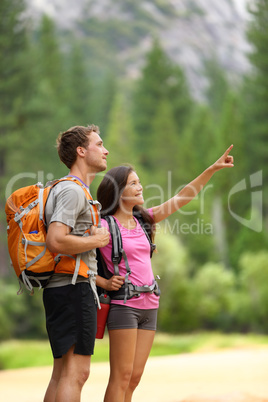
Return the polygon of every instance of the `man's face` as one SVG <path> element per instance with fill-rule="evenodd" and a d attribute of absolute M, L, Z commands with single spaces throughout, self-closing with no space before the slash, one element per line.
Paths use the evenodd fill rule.
<path fill-rule="evenodd" d="M 85 161 L 91 173 L 97 173 L 106 170 L 107 166 L 107 162 L 106 159 L 109 152 L 106 149 L 103 145 L 103 142 L 101 138 L 97 133 L 93 131 L 89 136 L 89 144 L 85 150 Z"/>

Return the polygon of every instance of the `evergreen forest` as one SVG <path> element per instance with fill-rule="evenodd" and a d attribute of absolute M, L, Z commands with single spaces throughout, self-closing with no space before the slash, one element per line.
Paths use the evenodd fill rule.
<path fill-rule="evenodd" d="M 249 10 L 251 16 L 247 29 L 247 38 L 252 47 L 248 55 L 251 70 L 236 83 L 230 81 L 227 73 L 214 58 L 204 61 L 204 74 L 209 82 L 202 101 L 196 99 L 192 93 L 183 68 L 170 60 L 157 37 L 146 55 L 139 77 L 132 79 L 122 73 L 123 68 L 116 59 L 99 64 L 92 47 L 101 46 L 96 37 L 102 34 L 85 24 L 83 36 L 60 31 L 53 20 L 45 15 L 37 23 L 26 16 L 24 0 L 2 0 L 0 4 L 2 19 L 0 30 L 0 234 L 0 340 L 12 338 L 46 338 L 41 290 L 31 297 L 25 289 L 22 295 L 17 296 L 19 285 L 9 262 L 6 235 L 5 201 L 15 189 L 38 182 L 44 182 L 67 175 L 67 169 L 59 160 L 55 146 L 58 134 L 75 125 L 97 124 L 106 147 L 109 151 L 108 168 L 129 162 L 134 166 L 141 180 L 144 191 L 145 207 L 151 207 L 167 200 L 219 158 L 232 143 L 235 167 L 218 172 L 196 198 L 156 228 L 157 251 L 152 260 L 155 275 L 160 275 L 161 296 L 158 327 L 161 331 L 179 333 L 207 330 L 227 332 L 243 332 L 268 333 L 268 126 L 268 0 L 255 0 L 255 7 Z M 94 198 L 102 173 L 93 182 L 91 192 Z"/>

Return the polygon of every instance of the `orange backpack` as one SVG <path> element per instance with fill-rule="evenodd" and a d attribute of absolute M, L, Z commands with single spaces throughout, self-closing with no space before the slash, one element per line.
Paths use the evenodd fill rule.
<path fill-rule="evenodd" d="M 81 255 L 72 255 L 52 254 L 48 249 L 46 245 L 46 237 L 45 208 L 48 197 L 52 188 L 61 181 L 73 181 L 82 187 L 89 204 L 91 212 L 93 224 L 97 226 L 99 221 L 98 209 L 87 189 L 80 181 L 73 177 L 66 177 L 49 183 L 44 188 L 41 183 L 21 188 L 12 193 L 7 200 L 5 208 L 7 223 L 8 248 L 12 265 L 18 278 L 25 286 L 29 290 L 33 293 L 33 287 L 45 287 L 53 272 L 73 274 L 72 283 L 75 284 L 78 274 L 88 278 L 89 275 L 89 268 L 81 259 Z M 89 229 L 83 234 L 89 236 Z"/>

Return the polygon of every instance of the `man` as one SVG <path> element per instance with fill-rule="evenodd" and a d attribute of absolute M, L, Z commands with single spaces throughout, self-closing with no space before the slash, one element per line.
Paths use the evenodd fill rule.
<path fill-rule="evenodd" d="M 61 160 L 70 170 L 69 175 L 74 181 L 62 181 L 55 186 L 49 196 L 46 207 L 46 219 L 48 224 L 47 245 L 50 251 L 60 256 L 60 262 L 56 265 L 55 272 L 44 290 L 43 299 L 46 315 L 46 325 L 54 359 L 52 376 L 44 398 L 44 402 L 80 402 L 82 388 L 89 375 L 90 361 L 94 348 L 96 329 L 96 276 L 97 272 L 96 249 L 107 245 L 109 241 L 109 235 L 106 229 L 97 227 L 98 221 L 98 213 L 96 203 L 88 201 L 84 190 L 89 191 L 89 187 L 97 173 L 105 170 L 107 166 L 106 160 L 108 152 L 104 147 L 97 126 L 91 125 L 87 127 L 76 126 L 59 135 L 57 142 L 58 153 Z M 86 270 L 80 270 L 74 284 L 72 281 L 77 254 L 81 257 L 81 263 Z M 90 228 L 90 233 L 84 232 Z M 74 182 L 79 181 L 82 186 Z"/>

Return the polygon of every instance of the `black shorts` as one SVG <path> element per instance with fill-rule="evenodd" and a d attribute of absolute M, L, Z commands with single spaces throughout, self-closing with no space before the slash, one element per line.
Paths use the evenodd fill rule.
<path fill-rule="evenodd" d="M 126 306 L 123 305 L 111 304 L 108 316 L 107 322 L 107 326 L 108 330 L 121 329 L 132 329 L 134 328 L 147 330 L 151 330 L 155 331 L 157 326 L 157 315 L 158 309 L 139 309 Z"/>
<path fill-rule="evenodd" d="M 43 300 L 46 316 L 46 326 L 51 347 L 54 358 L 59 358 L 66 354 L 71 347 L 75 344 L 74 353 L 81 355 L 92 355 L 94 351 L 95 338 L 97 326 L 96 320 L 97 314 L 97 307 L 95 303 L 95 299 L 90 284 L 85 282 L 54 288 L 45 288 L 43 294 Z"/>

